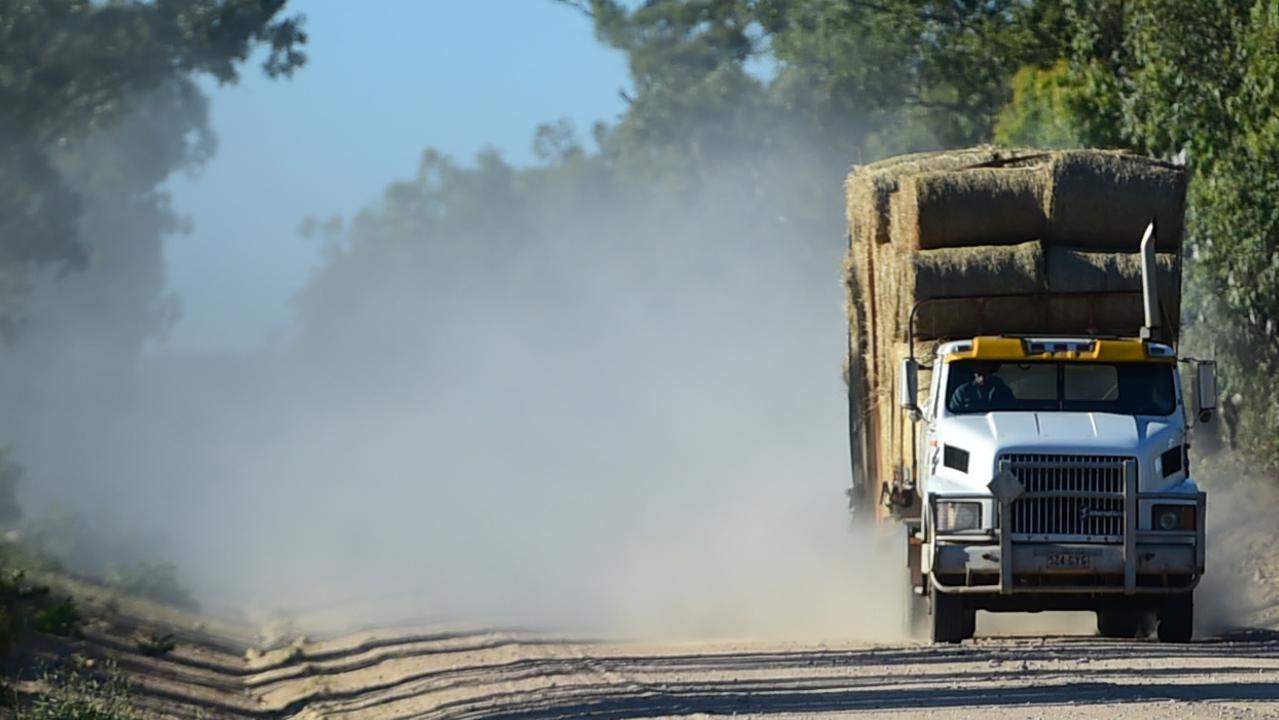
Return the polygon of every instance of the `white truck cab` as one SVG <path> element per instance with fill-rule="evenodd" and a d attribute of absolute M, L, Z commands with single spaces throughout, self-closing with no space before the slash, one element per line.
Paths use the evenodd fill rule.
<path fill-rule="evenodd" d="M 1198 364 L 1196 397 L 1204 400 L 1193 414 L 1187 410 L 1173 347 L 1137 338 L 988 336 L 942 343 L 932 361 L 928 394 L 917 394 L 917 360 L 902 363 L 902 405 L 916 417 L 921 507 L 920 521 L 908 525 L 912 588 L 920 615 L 924 597 L 929 598 L 932 640 L 956 642 L 973 635 L 976 611 L 1096 610 L 1102 635 L 1134 637 L 1155 626 L 1160 640 L 1189 641 L 1193 626 L 1193 591 L 1204 571 L 1204 494 L 1191 476 L 1187 437 L 1191 418 L 1208 419 L 1215 394 L 1212 363 Z"/>

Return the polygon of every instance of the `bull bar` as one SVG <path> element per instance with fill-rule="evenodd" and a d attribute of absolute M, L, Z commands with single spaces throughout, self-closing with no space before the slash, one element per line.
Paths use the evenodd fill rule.
<path fill-rule="evenodd" d="M 999 476 L 992 483 L 992 494 L 973 493 L 931 496 L 928 511 L 936 518 L 936 501 L 993 501 L 999 519 L 998 526 L 978 532 L 938 534 L 931 583 L 940 592 L 964 594 L 1176 594 L 1190 591 L 1199 583 L 1205 564 L 1205 525 L 1206 493 L 1138 492 L 1135 461 L 1124 462 L 1123 525 L 1122 543 L 1079 542 L 1074 537 L 1018 539 L 1013 531 L 1013 503 L 1020 499 L 1063 498 L 1118 499 L 1115 493 L 1090 493 L 1074 491 L 1017 492 L 1000 497 L 996 486 Z M 1122 574 L 1123 584 L 1044 584 L 1016 586 L 1017 573 L 1054 577 L 1044 557 L 1055 551 L 1089 556 L 1096 576 Z M 1187 506 L 1192 498 L 1197 512 L 1194 530 L 1139 530 L 1139 504 L 1163 501 Z M 947 584 L 940 581 L 936 564 L 945 554 L 949 563 L 959 563 L 970 583 L 973 574 L 998 575 L 997 584 Z M 1190 577 L 1188 583 L 1172 587 L 1137 584 L 1140 569 L 1156 574 L 1173 572 Z M 1077 577 L 1089 575 L 1077 572 L 1060 575 Z M 1008 471 L 1008 465 L 1001 462 L 1001 476 Z"/>

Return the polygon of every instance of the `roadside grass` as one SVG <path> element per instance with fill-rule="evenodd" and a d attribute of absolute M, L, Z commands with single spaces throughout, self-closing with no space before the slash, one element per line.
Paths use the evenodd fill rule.
<path fill-rule="evenodd" d="M 176 581 L 176 574 L 170 566 L 153 573 L 151 566 L 135 565 L 109 582 L 78 577 L 53 561 L 16 542 L 0 539 L 0 660 L 8 660 L 10 686 L 0 685 L 0 718 L 19 720 L 142 720 L 150 716 L 136 712 L 126 678 L 113 662 L 88 660 L 78 655 L 57 659 L 49 666 L 38 665 L 49 660 L 33 660 L 32 649 L 45 643 L 38 638 L 43 634 L 76 640 L 83 637 L 85 625 L 116 614 L 123 606 L 139 617 L 155 618 L 161 627 L 178 621 L 194 604 Z M 140 655 L 162 657 L 177 648 L 175 634 L 162 630 L 139 630 L 134 641 Z"/>
<path fill-rule="evenodd" d="M 94 673 L 70 669 L 47 671 L 41 677 L 41 684 L 46 690 L 25 709 L 16 709 L 16 720 L 142 720 L 144 716 L 134 711 L 128 685 L 123 675 L 112 665 L 107 665 L 102 672 Z"/>

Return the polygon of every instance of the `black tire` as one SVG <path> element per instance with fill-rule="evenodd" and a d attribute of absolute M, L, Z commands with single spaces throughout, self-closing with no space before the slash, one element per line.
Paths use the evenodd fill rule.
<path fill-rule="evenodd" d="M 1149 635 L 1151 623 L 1149 613 L 1130 609 L 1108 609 L 1097 611 L 1097 630 L 1101 637 L 1130 639 L 1143 638 Z"/>
<path fill-rule="evenodd" d="M 1167 597 L 1160 606 L 1157 615 L 1158 620 L 1157 631 L 1158 638 L 1161 642 L 1176 643 L 1186 643 L 1192 639 L 1194 622 L 1193 593 L 1189 592 L 1182 594 Z"/>
<path fill-rule="evenodd" d="M 975 610 L 969 607 L 962 595 L 939 592 L 936 588 L 932 588 L 930 596 L 932 617 L 931 628 L 931 640 L 936 643 L 958 643 L 971 638 L 975 631 Z"/>

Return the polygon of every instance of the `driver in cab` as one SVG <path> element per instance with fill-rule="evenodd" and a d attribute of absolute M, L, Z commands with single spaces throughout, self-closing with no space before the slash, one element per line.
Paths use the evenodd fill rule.
<path fill-rule="evenodd" d="M 954 390 L 949 400 L 948 406 L 956 411 L 963 412 L 982 411 L 992 407 L 1007 407 L 1014 399 L 1011 389 L 996 373 L 1000 366 L 996 363 L 983 363 L 975 363 L 972 368 L 972 377 Z"/>

